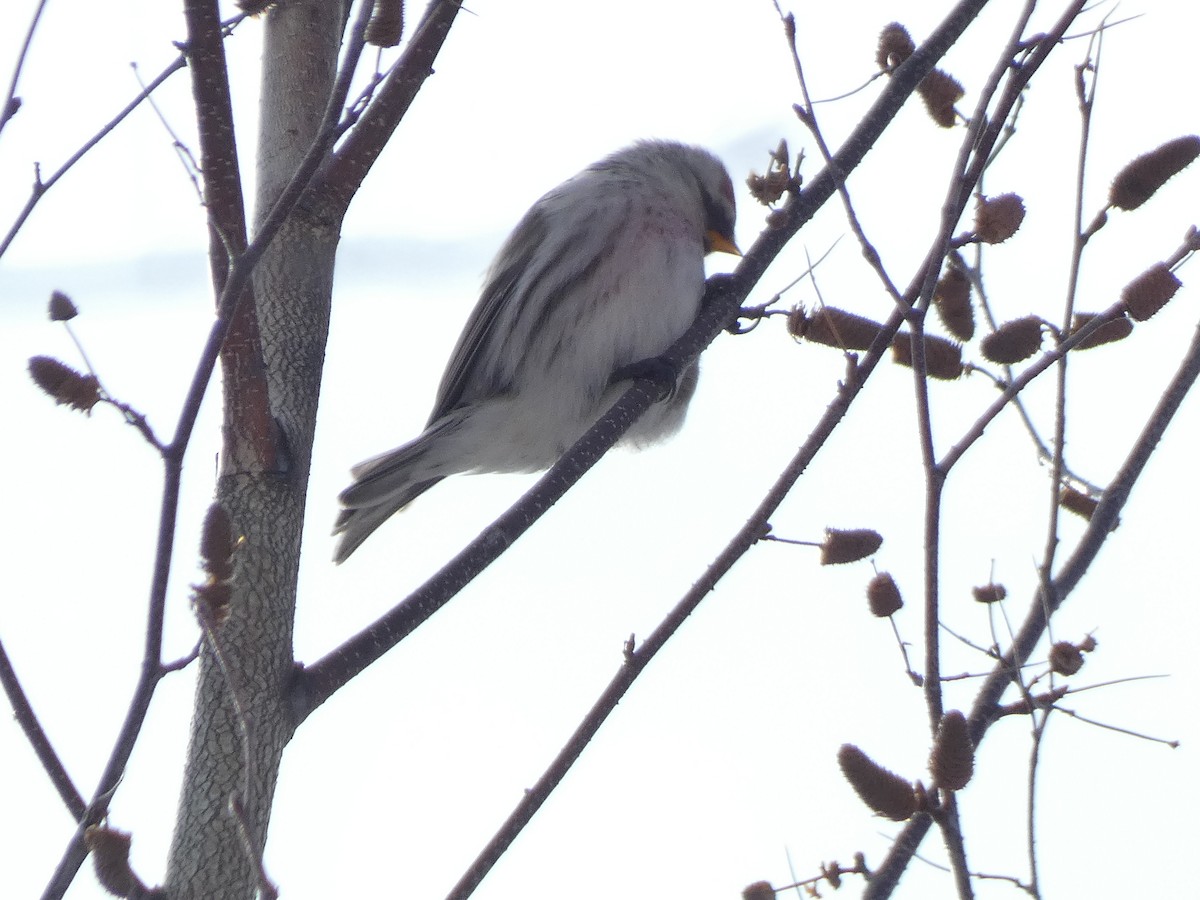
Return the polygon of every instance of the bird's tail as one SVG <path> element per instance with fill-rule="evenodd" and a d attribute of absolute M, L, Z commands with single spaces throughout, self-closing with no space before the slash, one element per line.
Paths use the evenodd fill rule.
<path fill-rule="evenodd" d="M 334 554 L 334 562 L 341 564 L 388 518 L 440 481 L 445 476 L 421 477 L 430 473 L 421 464 L 428 448 L 427 434 L 413 442 L 358 464 L 351 470 L 355 481 L 338 496 L 343 508 L 334 524 L 333 535 L 341 535 Z"/>
<path fill-rule="evenodd" d="M 378 503 L 351 508 L 344 508 L 339 514 L 332 533 L 340 536 L 334 555 L 334 563 L 341 564 L 386 520 L 440 481 L 443 477 L 437 477 L 425 481 L 409 485 L 406 490 L 386 497 Z"/>

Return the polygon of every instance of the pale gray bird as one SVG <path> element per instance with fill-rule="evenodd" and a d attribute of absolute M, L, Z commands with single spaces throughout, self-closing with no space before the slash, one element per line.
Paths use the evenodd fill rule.
<path fill-rule="evenodd" d="M 551 467 L 628 386 L 618 382 L 655 371 L 654 361 L 693 323 L 705 288 L 704 257 L 709 251 L 739 252 L 734 241 L 735 204 L 731 180 L 723 164 L 706 150 L 673 142 L 645 140 L 599 161 L 540 198 L 516 226 L 490 267 L 481 295 L 450 358 L 425 430 L 414 440 L 353 467 L 354 482 L 339 495 L 343 508 L 333 531 L 341 537 L 333 559 L 340 564 L 389 517 L 446 476 L 465 472 L 533 472 Z M 650 408 L 623 439 L 639 447 L 675 433 L 681 426 L 699 374 L 695 362 L 680 374 L 670 395 Z"/>

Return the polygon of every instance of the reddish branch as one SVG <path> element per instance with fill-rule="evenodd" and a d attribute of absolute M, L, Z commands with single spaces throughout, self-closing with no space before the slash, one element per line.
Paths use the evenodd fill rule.
<path fill-rule="evenodd" d="M 225 287 L 231 262 L 246 250 L 248 237 L 222 28 L 216 3 L 211 0 L 185 0 L 184 9 L 188 37 L 185 48 L 197 118 L 201 170 L 209 222 L 209 261 L 214 290 L 219 297 Z M 280 454 L 271 412 L 255 305 L 248 285 L 245 298 L 238 298 L 221 353 L 224 381 L 225 421 L 222 463 L 226 471 L 277 471 L 280 465 Z"/>
<path fill-rule="evenodd" d="M 385 79 L 358 122 L 332 157 L 323 177 L 326 198 L 337 210 L 345 210 L 412 103 L 427 78 L 433 74 L 433 64 L 461 7 L 462 0 L 432 0 L 411 38 L 405 53 Z"/>

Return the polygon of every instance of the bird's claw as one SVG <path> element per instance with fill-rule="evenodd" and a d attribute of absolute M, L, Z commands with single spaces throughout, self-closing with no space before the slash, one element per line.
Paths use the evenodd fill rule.
<path fill-rule="evenodd" d="M 669 400 L 676 392 L 680 373 L 677 365 L 661 356 L 657 356 L 638 361 L 618 368 L 613 372 L 609 382 L 610 386 L 623 381 L 636 380 L 648 380 L 659 390 L 657 401 Z"/>

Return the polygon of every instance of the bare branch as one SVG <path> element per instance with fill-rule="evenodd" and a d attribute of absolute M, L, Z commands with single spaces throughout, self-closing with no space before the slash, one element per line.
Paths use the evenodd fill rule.
<path fill-rule="evenodd" d="M 173 74 L 186 66 L 182 54 L 170 64 L 132 101 L 128 104 L 70 157 L 47 179 L 43 180 L 40 173 L 40 167 L 35 167 L 35 179 L 30 196 L 5 235 L 0 241 L 0 258 L 5 253 L 41 198 L 77 163 L 109 134 L 153 92 Z"/>
<path fill-rule="evenodd" d="M 297 723 L 426 620 L 511 544 L 611 447 L 653 400 L 654 390 L 639 380 L 529 492 L 432 578 L 382 618 L 298 674 L 292 690 Z M 921 48 L 902 66 L 834 158 L 838 175 L 829 166 L 780 210 L 781 216 L 751 247 L 732 276 L 712 279 L 698 319 L 664 357 L 681 365 L 693 359 L 735 318 L 741 303 L 783 247 L 832 195 L 840 178 L 856 168 L 917 85 L 984 6 L 988 0 L 963 0 Z M 894 314 L 889 333 L 885 330 L 856 372 L 863 376 L 873 369 L 899 325 L 899 317 Z M 851 397 L 861 387 L 856 381 L 845 389 Z"/>
<path fill-rule="evenodd" d="M 1011 67 L 1011 55 L 1004 54 L 992 74 L 993 89 L 984 91 L 968 131 L 977 132 L 977 139 L 963 142 L 956 171 L 962 173 L 949 192 L 943 208 L 942 233 L 952 218 L 956 223 L 958 214 L 979 181 L 1021 92 L 1085 6 L 1083 0 L 1076 0 L 1070 4 L 1050 31 L 1027 44 L 1033 48 L 1021 65 Z M 914 372 L 927 482 L 925 583 L 926 587 L 926 659 L 925 686 L 927 711 L 934 726 L 942 713 L 937 589 L 938 581 L 937 537 L 940 495 L 949 466 L 936 463 L 931 436 L 927 386 L 918 365 L 919 341 L 913 340 Z M 890 896 L 929 825 L 915 820 L 909 824 L 868 886 L 864 897 L 873 900 Z M 1019 27 L 1008 45 L 1013 54 L 1025 46 L 1020 33 L 1026 25 L 1032 4 L 1018 17 Z M 927 292 L 923 290 L 919 303 L 927 305 L 948 241 L 935 266 L 929 265 L 927 273 Z M 1004 685 L 1008 685 L 1013 665 L 1019 666 L 1028 656 L 1013 652 L 1010 661 L 1002 661 L 997 668 L 1004 670 Z M 1007 80 L 996 101 L 992 117 L 986 115 L 991 96 L 1005 76 Z M 983 733 L 972 730 L 972 739 L 977 746 Z M 957 872 L 961 892 L 965 874 Z"/>
<path fill-rule="evenodd" d="M 194 371 L 171 442 L 162 448 L 165 471 L 159 518 L 157 544 L 148 604 L 145 651 L 138 683 L 109 759 L 99 781 L 96 793 L 43 896 L 56 899 L 65 893 L 87 852 L 83 840 L 85 827 L 100 820 L 124 770 L 143 723 L 155 686 L 165 671 L 161 658 L 162 630 L 169 572 L 172 560 L 183 461 L 216 361 L 232 325 L 255 266 L 300 198 L 332 144 L 341 100 L 327 110 L 316 141 L 245 249 L 230 261 L 217 304 L 217 315 Z M 215 4 L 207 11 L 196 8 L 197 27 L 212 54 L 211 42 L 221 36 L 213 30 Z M 223 63 L 209 62 L 223 72 Z M 193 7 L 205 0 L 190 0 Z"/>
<path fill-rule="evenodd" d="M 216 294 L 221 294 L 229 274 L 230 262 L 246 249 L 248 230 L 222 29 L 216 2 L 209 0 L 185 0 L 184 13 L 188 35 L 185 47 L 196 112 L 204 202 L 208 212 L 210 273 Z M 221 353 L 225 382 L 225 421 L 222 465 L 235 471 L 281 468 L 279 439 L 270 411 L 257 314 L 251 295 L 235 305 Z"/>
<path fill-rule="evenodd" d="M 362 115 L 334 155 L 324 176 L 328 198 L 335 209 L 345 209 L 363 181 L 427 78 L 433 73 L 432 66 L 462 5 L 462 0 L 431 0 L 424 15 L 416 27 L 400 60 L 384 80 Z"/>
<path fill-rule="evenodd" d="M 17 89 L 22 71 L 35 33 L 45 9 L 47 0 L 40 0 L 32 16 L 14 66 L 14 70 L 7 93 L 0 105 L 0 134 L 8 122 L 17 112 L 20 106 L 20 100 L 17 95 Z M 4 252 L 0 247 L 0 256 Z"/>
<path fill-rule="evenodd" d="M 2 642 L 0 642 L 0 681 L 13 708 L 14 716 L 70 814 L 77 820 L 82 818 L 86 809 L 86 803 L 75 786 L 37 718 L 14 670 Z"/>
<path fill-rule="evenodd" d="M 1113 480 L 1074 551 L 1052 583 L 1050 597 L 1036 596 L 1010 650 L 997 665 L 981 687 L 969 718 L 972 740 L 978 745 L 1001 711 L 998 700 L 1013 682 L 1014 667 L 1029 658 L 1045 633 L 1048 619 L 1066 600 L 1103 547 L 1132 489 L 1185 397 L 1200 377 L 1200 334 L 1198 330 L 1176 373 L 1132 448 L 1126 461 Z M 889 897 L 930 824 L 916 820 L 906 825 L 884 863 L 875 873 L 866 893 L 865 898 Z"/>

